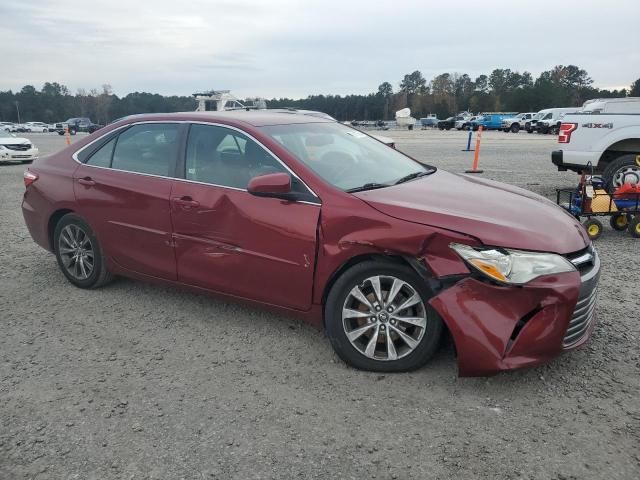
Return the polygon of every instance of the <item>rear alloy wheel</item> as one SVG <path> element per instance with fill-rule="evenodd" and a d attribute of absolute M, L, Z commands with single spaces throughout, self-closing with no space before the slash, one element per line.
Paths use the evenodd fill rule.
<path fill-rule="evenodd" d="M 101 249 L 97 239 L 88 224 L 80 216 L 73 214 L 67 214 L 57 223 L 54 234 L 54 245 L 56 257 L 60 268 L 69 281 L 80 288 L 96 288 L 105 284 L 112 279 L 111 274 L 107 271 Z"/>
<path fill-rule="evenodd" d="M 428 305 L 427 300 L 431 295 L 424 280 L 407 266 L 384 262 L 367 261 L 355 266 L 338 279 L 328 297 L 325 311 L 327 333 L 336 352 L 345 362 L 357 368 L 366 370 L 390 372 L 412 370 L 425 364 L 436 351 L 442 331 L 442 321 Z"/>
<path fill-rule="evenodd" d="M 520 128 L 519 124 L 516 123 L 511 125 L 511 132 L 514 133 L 518 133 L 520 129 Z"/>
<path fill-rule="evenodd" d="M 632 154 L 622 155 L 609 163 L 604 170 L 602 176 L 608 191 L 612 193 L 617 188 L 625 183 L 640 184 L 640 154 Z"/>

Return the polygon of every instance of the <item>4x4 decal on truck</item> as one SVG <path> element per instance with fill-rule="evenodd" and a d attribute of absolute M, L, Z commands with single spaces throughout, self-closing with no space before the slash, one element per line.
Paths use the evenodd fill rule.
<path fill-rule="evenodd" d="M 606 123 L 602 124 L 598 123 L 585 123 L 581 125 L 583 126 L 581 127 L 588 128 L 605 128 L 612 129 L 613 127 L 613 123 Z"/>

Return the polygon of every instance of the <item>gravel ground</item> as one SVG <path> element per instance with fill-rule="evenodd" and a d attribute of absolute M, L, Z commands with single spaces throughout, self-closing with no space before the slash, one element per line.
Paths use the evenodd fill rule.
<path fill-rule="evenodd" d="M 603 262 L 597 326 L 591 342 L 583 349 L 564 355 L 547 366 L 485 378 L 457 378 L 453 348 L 445 344 L 431 364 L 414 373 L 386 375 L 356 371 L 339 361 L 323 334 L 292 319 L 210 298 L 122 279 L 98 291 L 81 291 L 65 281 L 52 256 L 32 243 L 20 213 L 23 165 L 0 166 L 0 238 L 4 247 L 0 252 L 0 479 L 206 479 L 361 478 L 614 479 L 640 479 L 640 365 L 637 264 L 640 241 L 607 228 L 597 243 Z M 576 174 L 558 174 L 549 162 L 555 139 L 545 136 L 488 132 L 484 136 L 480 158 L 485 177 L 505 181 L 550 196 L 555 188 L 574 185 Z M 391 131 L 399 148 L 426 162 L 459 173 L 470 166 L 473 153 L 464 152 L 466 133 L 430 131 Z M 63 138 L 53 134 L 29 135 L 45 154 L 63 147 Z"/>

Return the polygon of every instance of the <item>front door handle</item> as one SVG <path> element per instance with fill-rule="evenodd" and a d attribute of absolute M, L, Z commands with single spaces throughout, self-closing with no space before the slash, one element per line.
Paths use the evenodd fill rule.
<path fill-rule="evenodd" d="M 172 199 L 173 203 L 184 208 L 196 208 L 200 206 L 199 202 L 192 199 L 192 197 L 188 196 L 183 196 L 181 197 L 175 197 Z"/>
<path fill-rule="evenodd" d="M 78 183 L 87 186 L 92 186 L 96 185 L 96 183 L 92 178 L 87 176 L 88 177 L 79 178 L 77 179 Z"/>

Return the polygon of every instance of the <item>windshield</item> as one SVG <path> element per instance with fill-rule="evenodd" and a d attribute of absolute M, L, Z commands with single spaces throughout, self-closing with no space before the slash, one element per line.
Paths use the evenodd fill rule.
<path fill-rule="evenodd" d="M 310 168 L 329 184 L 346 191 L 360 189 L 379 188 L 392 185 L 408 176 L 412 177 L 433 172 L 435 168 L 421 164 L 405 155 L 357 130 L 338 123 L 307 123 L 303 124 L 279 125 L 260 127 L 263 131 L 285 147 L 295 157 Z"/>
<path fill-rule="evenodd" d="M 538 120 L 542 119 L 547 112 L 538 112 L 538 113 L 534 115 L 533 120 Z"/>

